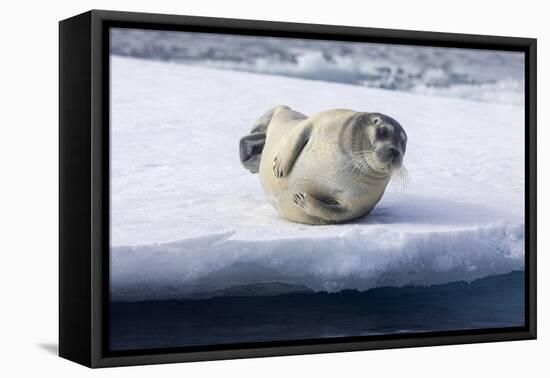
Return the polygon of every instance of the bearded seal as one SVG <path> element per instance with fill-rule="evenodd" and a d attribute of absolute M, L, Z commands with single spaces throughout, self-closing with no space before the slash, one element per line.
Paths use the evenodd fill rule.
<path fill-rule="evenodd" d="M 346 222 L 367 215 L 380 200 L 393 174 L 401 168 L 406 148 L 407 136 L 402 126 L 395 119 L 380 113 L 357 112 L 349 109 L 333 109 L 308 117 L 286 106 L 276 106 L 260 117 L 249 134 L 240 140 L 240 155 L 242 164 L 252 173 L 259 173 L 262 187 L 269 201 L 282 217 L 293 222 L 309 224 L 326 224 Z"/>

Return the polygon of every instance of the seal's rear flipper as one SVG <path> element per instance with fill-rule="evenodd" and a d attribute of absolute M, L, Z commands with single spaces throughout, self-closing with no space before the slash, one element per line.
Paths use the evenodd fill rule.
<path fill-rule="evenodd" d="M 286 109 L 290 110 L 289 106 L 280 105 L 272 108 L 265 113 L 259 118 L 256 121 L 250 132 L 251 133 L 240 140 L 240 158 L 243 165 L 246 169 L 253 173 L 258 173 L 262 152 L 265 145 L 267 130 L 274 115 L 278 110 Z"/>
<path fill-rule="evenodd" d="M 279 110 L 290 110 L 289 106 L 284 105 L 280 105 L 274 107 L 270 109 L 259 118 L 256 120 L 254 125 L 250 132 L 251 133 L 266 133 L 269 125 L 275 113 Z"/>
<path fill-rule="evenodd" d="M 240 146 L 240 158 L 242 163 L 244 167 L 252 173 L 257 173 L 259 169 L 262 152 L 265 145 L 266 136 L 266 132 L 255 132 L 242 138 L 241 138 L 239 146 Z"/>
<path fill-rule="evenodd" d="M 293 202 L 307 214 L 313 217 L 318 218 L 321 222 L 326 224 L 344 221 L 349 218 L 349 209 L 343 204 L 331 198 L 321 200 L 306 192 L 298 192 L 293 195 Z"/>

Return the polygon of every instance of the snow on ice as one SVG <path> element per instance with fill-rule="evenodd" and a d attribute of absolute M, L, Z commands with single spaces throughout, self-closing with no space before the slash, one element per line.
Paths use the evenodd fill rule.
<path fill-rule="evenodd" d="M 426 285 L 478 278 L 524 268 L 524 194 L 523 107 L 423 94 L 409 93 L 342 84 L 119 57 L 111 57 L 111 292 L 113 300 L 130 300 L 182 298 L 239 285 L 278 282 L 307 286 L 314 290 L 336 291 L 351 288 L 362 290 L 378 286 Z M 405 192 L 389 189 L 373 212 L 363 219 L 343 225 L 315 226 L 295 224 L 281 219 L 265 199 L 257 175 L 251 174 L 240 165 L 237 143 L 263 112 L 277 104 L 288 105 L 308 115 L 335 107 L 381 112 L 399 120 L 409 137 L 404 163 L 412 179 Z"/>

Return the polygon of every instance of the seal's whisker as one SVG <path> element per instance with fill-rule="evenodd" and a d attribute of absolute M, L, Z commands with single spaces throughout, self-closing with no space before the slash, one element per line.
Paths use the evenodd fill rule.
<path fill-rule="evenodd" d="M 365 156 L 365 151 L 354 151 L 349 153 L 349 155 L 345 157 L 345 168 L 351 167 L 352 171 L 357 171 L 362 174 L 369 174 L 370 168 Z"/>
<path fill-rule="evenodd" d="M 358 158 L 354 156 L 347 156 L 345 157 L 345 161 L 344 168 L 346 169 L 350 167 L 352 168 L 352 172 L 353 171 L 357 170 Z"/>
<path fill-rule="evenodd" d="M 380 171 L 384 170 L 384 166 L 380 163 L 376 157 L 376 153 L 373 151 L 365 151 L 364 153 L 365 159 L 369 166 L 376 171 Z"/>
<path fill-rule="evenodd" d="M 402 165 L 399 169 L 394 172 L 391 179 L 390 184 L 392 191 L 399 192 L 404 192 L 410 183 L 410 175 L 406 167 Z"/>

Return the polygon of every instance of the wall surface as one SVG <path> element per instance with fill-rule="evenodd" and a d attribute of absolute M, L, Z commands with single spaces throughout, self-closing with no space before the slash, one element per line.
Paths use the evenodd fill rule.
<path fill-rule="evenodd" d="M 538 52 L 539 193 L 549 190 L 549 176 L 544 171 L 550 152 L 542 148 L 550 139 L 547 128 L 548 116 L 544 104 L 548 102 L 549 75 L 546 69 L 550 64 L 550 36 L 544 2 L 527 0 L 515 2 L 465 0 L 458 2 L 424 1 L 386 1 L 372 2 L 345 0 L 334 2 L 280 0 L 267 2 L 238 0 L 130 1 L 77 1 L 37 2 L 23 1 L 3 3 L 0 39 L 2 48 L 0 78 L 2 124 L 0 128 L 0 169 L 2 180 L 0 199 L 3 263 L 0 268 L 2 306 L 0 326 L 2 363 L 0 367 L 3 376 L 12 377 L 46 374 L 50 376 L 130 376 L 134 377 L 161 376 L 246 377 L 317 376 L 321 377 L 346 376 L 472 377 L 494 376 L 501 377 L 540 376 L 549 371 L 548 354 L 550 328 L 545 320 L 550 302 L 545 298 L 548 285 L 546 249 L 550 240 L 544 230 L 549 228 L 549 200 L 539 194 L 539 340 L 533 341 L 348 353 L 126 368 L 92 371 L 56 357 L 57 350 L 58 142 L 57 107 L 58 21 L 91 8 L 331 24 L 421 30 L 535 37 L 539 39 Z"/>

